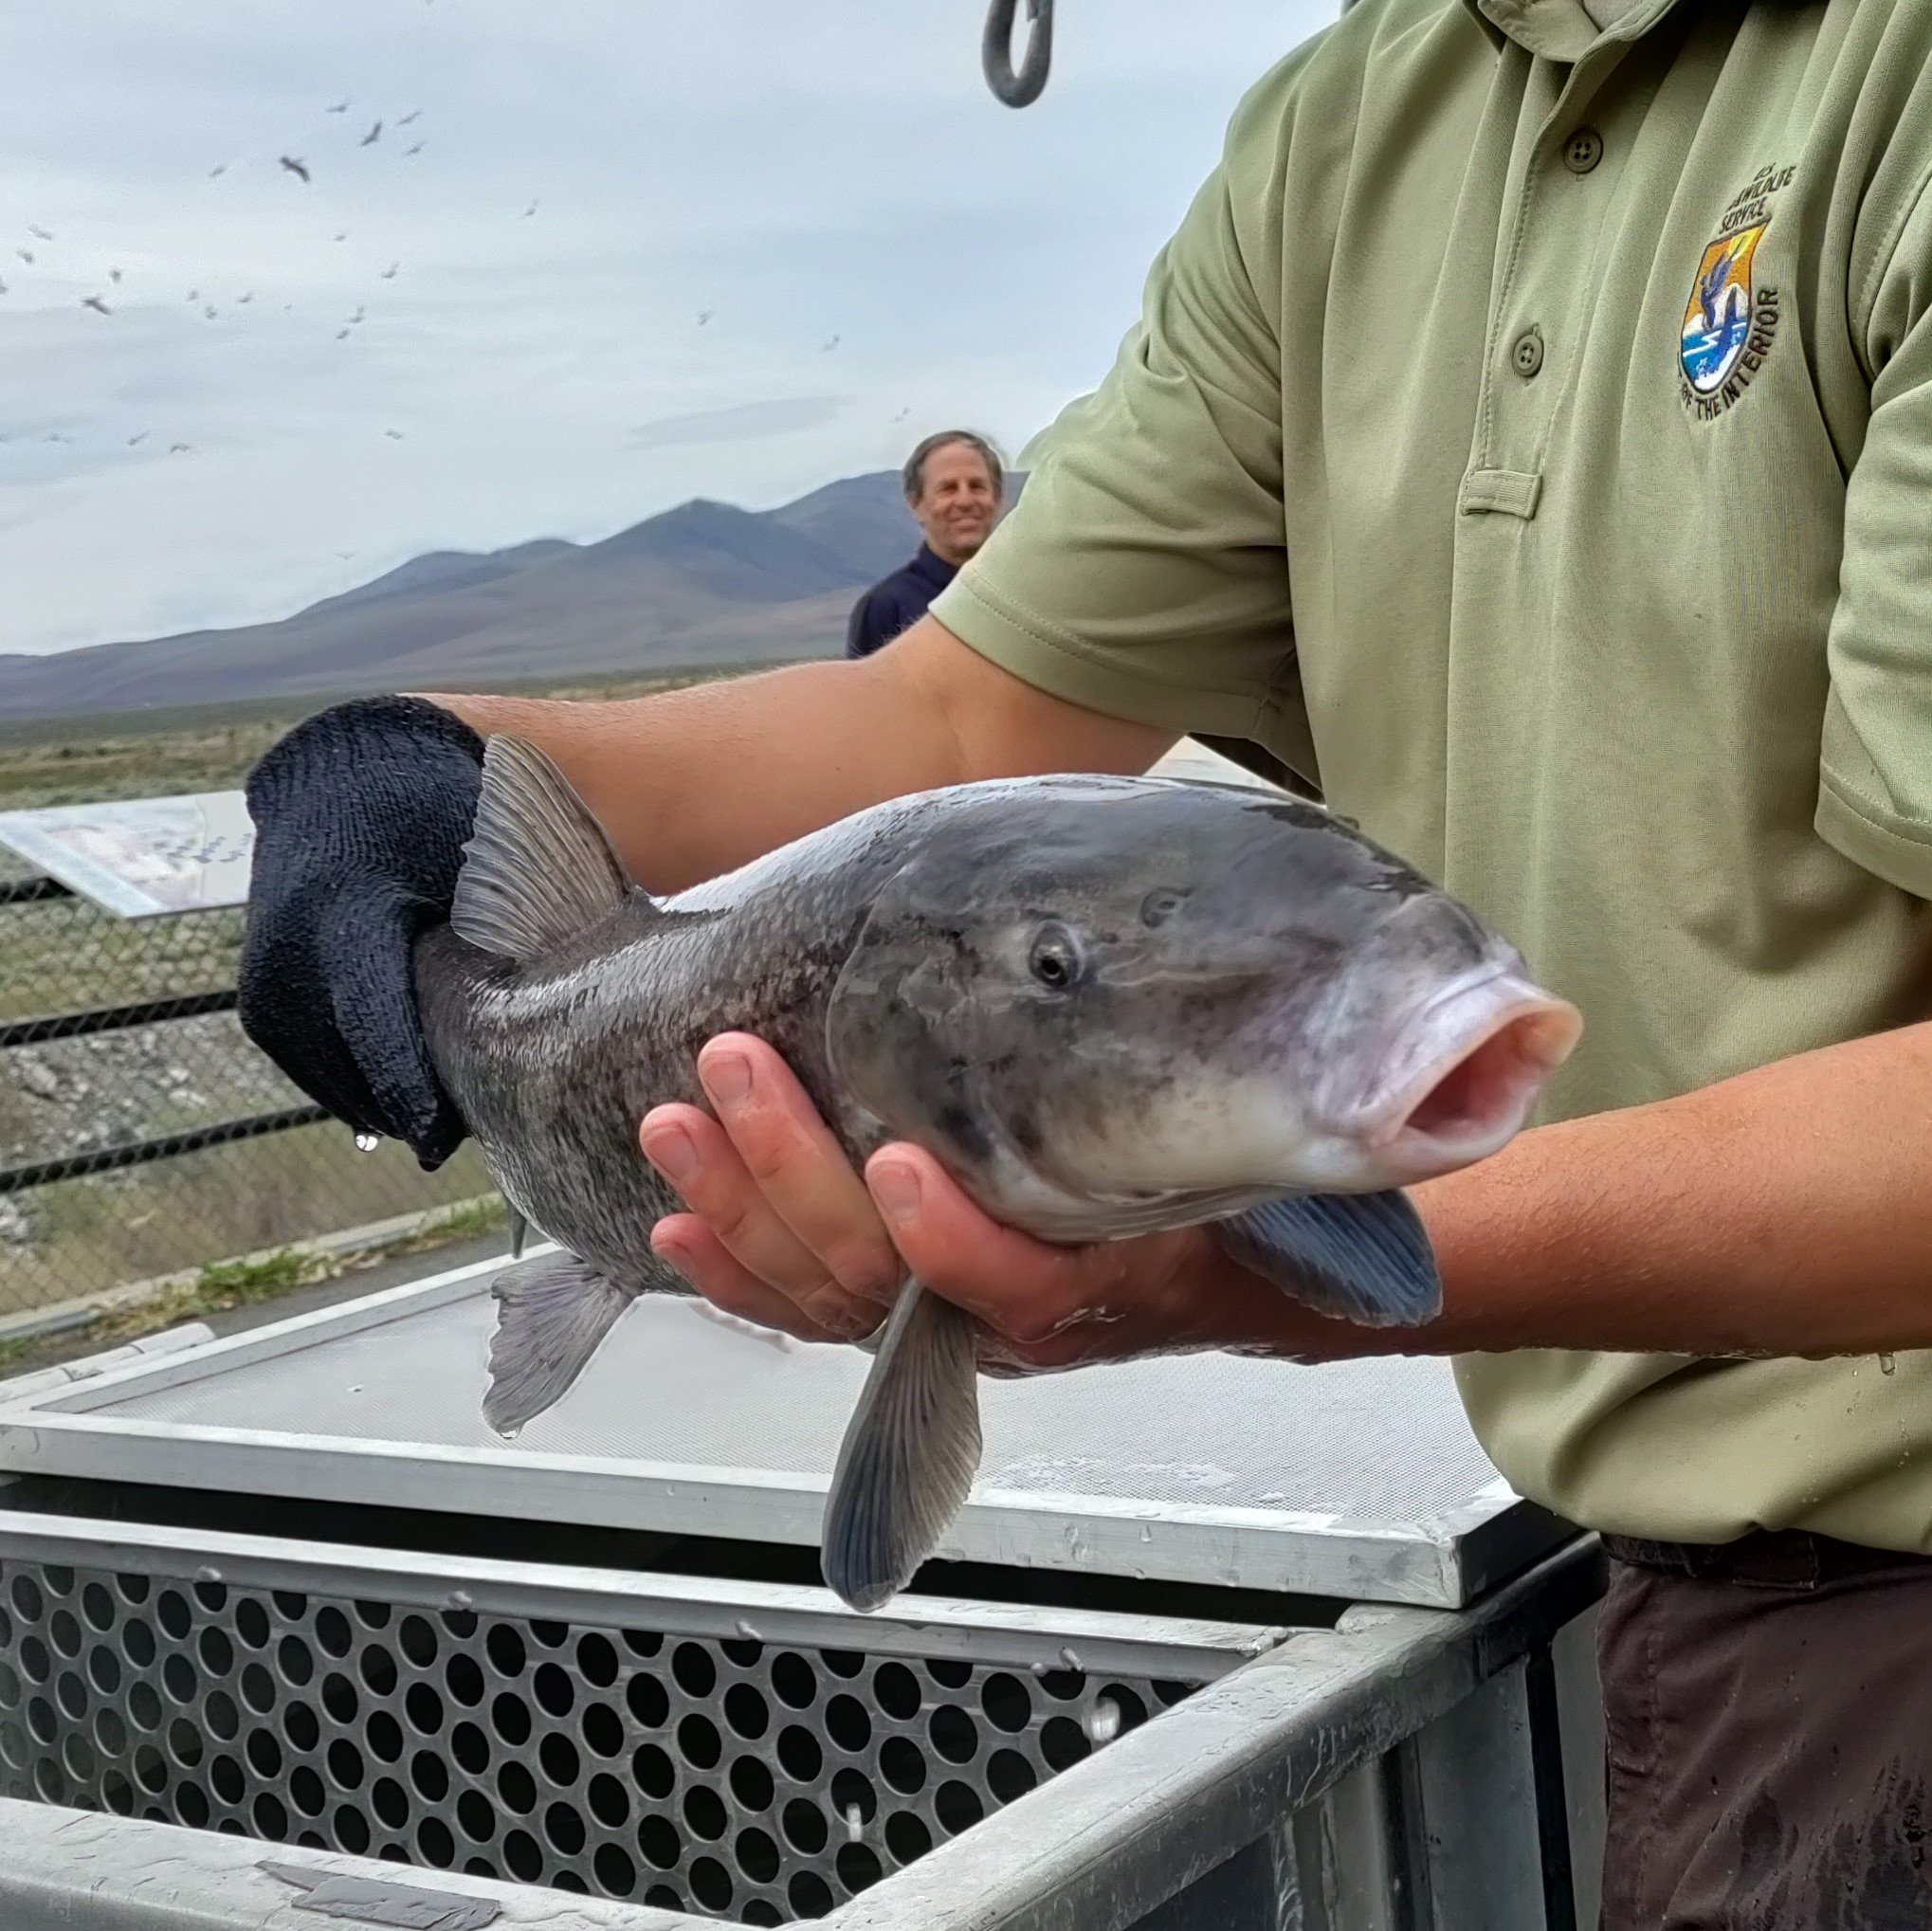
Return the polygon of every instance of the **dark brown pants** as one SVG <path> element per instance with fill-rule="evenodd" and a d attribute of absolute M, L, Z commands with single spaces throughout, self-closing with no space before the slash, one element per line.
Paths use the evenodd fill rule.
<path fill-rule="evenodd" d="M 1609 1817 L 1602 1931 L 1932 1931 L 1932 1560 L 1891 1556 L 1789 1532 L 1756 1536 L 1719 1549 L 1608 1540 L 1613 1558 L 1598 1652 L 1608 1719 Z"/>

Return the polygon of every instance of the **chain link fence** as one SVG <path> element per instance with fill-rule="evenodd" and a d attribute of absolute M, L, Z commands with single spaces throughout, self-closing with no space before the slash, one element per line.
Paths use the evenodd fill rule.
<path fill-rule="evenodd" d="M 29 1318 L 137 1284 L 209 1271 L 225 1263 L 411 1214 L 492 1199 L 489 1175 L 472 1146 L 430 1175 L 398 1144 L 360 1153 L 347 1129 L 326 1119 L 243 1036 L 234 1011 L 242 915 L 237 909 L 123 920 L 14 864 L 0 872 L 0 1339 L 47 1325 Z"/>

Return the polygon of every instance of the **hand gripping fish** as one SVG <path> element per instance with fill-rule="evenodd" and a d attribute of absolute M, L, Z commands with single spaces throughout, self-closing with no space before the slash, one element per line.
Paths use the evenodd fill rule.
<path fill-rule="evenodd" d="M 426 934 L 415 956 L 420 1003 L 434 1062 L 510 1204 L 562 1249 L 500 1275 L 484 1419 L 508 1436 L 562 1397 L 637 1295 L 691 1290 L 648 1247 L 653 1223 L 683 1205 L 639 1153 L 641 1117 L 667 1101 L 704 1104 L 695 1055 L 715 1033 L 744 1029 L 781 1051 L 855 1162 L 895 1139 L 924 1146 L 994 1218 L 1054 1243 L 1087 1243 L 1205 1221 L 1232 1257 L 1315 1308 L 1368 1324 L 1418 1324 L 1437 1313 L 1441 1289 L 1425 1232 L 1400 1187 L 1493 1154 L 1519 1130 L 1580 1029 L 1576 1011 L 1533 985 L 1519 954 L 1460 904 L 1347 825 L 1309 804 L 1244 787 L 1078 775 L 975 783 L 905 797 L 864 811 L 709 883 L 662 901 L 634 885 L 597 823 L 547 756 L 501 735 L 487 743 L 481 801 L 447 925 Z M 881 1607 L 934 1551 L 965 1498 L 979 1457 L 975 1337 L 970 1318 L 912 1282 L 897 1301 L 838 1459 L 825 1513 L 821 1564 L 828 1583 L 855 1608 Z"/>

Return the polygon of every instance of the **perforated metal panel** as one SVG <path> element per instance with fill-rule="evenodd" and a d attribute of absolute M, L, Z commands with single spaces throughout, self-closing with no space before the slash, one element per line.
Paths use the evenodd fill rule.
<path fill-rule="evenodd" d="M 818 1916 L 1185 1696 L 1194 1683 L 1091 1675 L 1072 1649 L 1029 1669 L 765 1642 L 750 1628 L 721 1640 L 239 1585 L 11 1559 L 0 1565 L 0 1794 L 550 1885 L 768 1925 Z"/>

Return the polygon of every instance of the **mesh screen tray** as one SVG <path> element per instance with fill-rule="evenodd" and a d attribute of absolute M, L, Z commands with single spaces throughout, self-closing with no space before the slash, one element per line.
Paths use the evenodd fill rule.
<path fill-rule="evenodd" d="M 104 1525 L 0 1513 L 0 1794 L 555 1886 L 767 1926 L 823 1914 L 1280 1639 L 1283 1630 L 906 1599 L 884 1616 L 853 1617 L 820 1591 L 734 1583 L 729 1598 L 683 1578 L 476 1562 Z"/>
<path fill-rule="evenodd" d="M 856 1349 L 793 1344 L 673 1300 L 645 1300 L 627 1312 L 573 1392 L 508 1445 L 489 1434 L 480 1412 L 491 1321 L 490 1262 L 89 1379 L 0 1391 L 0 1468 L 816 1547 L 826 1486 L 868 1360 Z M 1455 1608 L 1561 1540 L 1566 1528 L 1507 1489 L 1469 1432 L 1446 1362 L 1421 1358 L 1368 1360 L 1321 1369 L 1205 1354 L 1019 1381 L 982 1381 L 986 1448 L 973 1496 L 939 1554 L 958 1560 Z"/>

